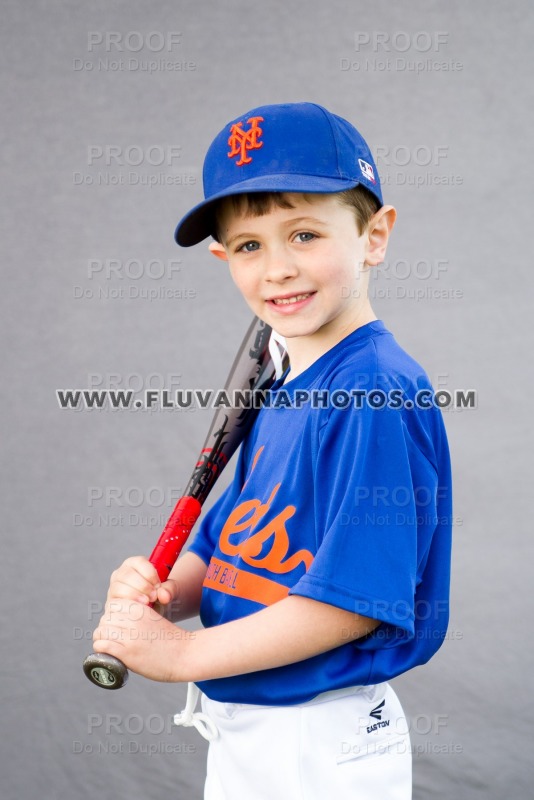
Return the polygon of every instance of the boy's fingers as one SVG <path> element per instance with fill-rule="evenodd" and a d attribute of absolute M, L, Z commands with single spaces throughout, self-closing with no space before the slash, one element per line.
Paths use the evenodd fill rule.
<path fill-rule="evenodd" d="M 107 598 L 115 597 L 139 599 L 143 602 L 153 602 L 157 597 L 157 589 L 160 584 L 159 578 L 155 569 L 152 564 L 144 559 L 134 558 L 126 561 L 116 570 L 112 574 Z"/>
<path fill-rule="evenodd" d="M 161 584 L 157 590 L 157 597 L 158 601 L 163 605 L 170 603 L 176 597 L 178 593 L 178 582 L 172 579 L 169 579 Z"/>
<path fill-rule="evenodd" d="M 116 597 L 128 598 L 134 600 L 138 597 L 146 598 L 151 602 L 157 597 L 157 588 L 137 573 L 133 571 L 125 571 L 112 576 L 108 592 L 108 599 Z"/>
<path fill-rule="evenodd" d="M 129 568 L 138 573 L 145 578 L 145 580 L 153 585 L 159 584 L 160 582 L 156 569 L 152 563 L 145 556 L 136 556 L 126 559 L 116 572 L 117 572 L 123 569 Z"/>
<path fill-rule="evenodd" d="M 149 584 L 144 584 L 136 586 L 134 581 L 127 583 L 120 581 L 115 581 L 110 585 L 107 597 L 108 602 L 117 599 L 123 599 L 146 604 L 153 602 L 157 599 L 158 590 L 154 588 Z"/>

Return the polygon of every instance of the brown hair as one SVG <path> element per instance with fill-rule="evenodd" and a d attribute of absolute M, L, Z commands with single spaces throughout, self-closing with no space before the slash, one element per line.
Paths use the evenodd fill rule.
<path fill-rule="evenodd" d="M 274 207 L 289 209 L 294 207 L 288 198 L 287 193 L 279 192 L 256 192 L 231 195 L 217 202 L 212 209 L 211 232 L 212 237 L 220 242 L 220 235 L 218 231 L 218 213 L 224 203 L 231 202 L 232 207 L 235 212 L 253 216 L 262 216 L 270 211 Z M 353 209 L 355 214 L 357 227 L 360 235 L 364 232 L 371 218 L 380 209 L 380 202 L 364 187 L 360 185 L 355 187 L 335 194 L 341 204 Z M 307 200 L 315 195 L 303 193 L 303 197 Z"/>

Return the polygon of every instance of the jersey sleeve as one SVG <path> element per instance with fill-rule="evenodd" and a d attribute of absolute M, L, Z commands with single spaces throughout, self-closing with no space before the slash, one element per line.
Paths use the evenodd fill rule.
<path fill-rule="evenodd" d="M 313 598 L 379 620 L 382 624 L 367 640 L 367 647 L 390 647 L 414 637 L 415 602 L 416 589 L 423 576 L 426 558 L 436 525 L 437 469 L 428 456 L 428 436 L 419 423 L 409 430 L 405 412 L 385 406 L 378 410 L 366 406 L 333 409 L 318 431 L 315 475 L 317 551 L 309 570 L 292 589 L 290 593 Z M 418 441 L 418 427 L 424 440 L 424 449 Z"/>

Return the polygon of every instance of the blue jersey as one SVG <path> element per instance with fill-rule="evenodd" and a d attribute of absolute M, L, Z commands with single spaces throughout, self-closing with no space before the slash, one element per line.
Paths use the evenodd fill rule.
<path fill-rule="evenodd" d="M 350 686 L 380 683 L 427 661 L 443 642 L 448 623 L 451 535 L 451 480 L 448 447 L 441 413 L 433 403 L 430 382 L 420 366 L 402 350 L 380 320 L 355 330 L 293 380 L 276 382 L 240 451 L 232 483 L 204 519 L 190 549 L 209 565 L 202 592 L 201 619 L 206 628 L 241 618 L 294 593 L 381 621 L 378 627 L 366 637 L 346 642 L 326 653 L 287 666 L 197 683 L 212 700 L 265 705 L 289 705 L 308 701 L 319 693 Z"/>

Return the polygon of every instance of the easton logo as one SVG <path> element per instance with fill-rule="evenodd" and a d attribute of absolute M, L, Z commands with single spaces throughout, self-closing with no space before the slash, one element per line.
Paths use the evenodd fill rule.
<path fill-rule="evenodd" d="M 231 126 L 228 142 L 230 149 L 227 157 L 232 158 L 239 155 L 239 160 L 235 161 L 236 166 L 241 166 L 252 161 L 252 158 L 248 156 L 248 151 L 261 148 L 264 144 L 258 140 L 264 134 L 258 123 L 263 121 L 263 117 L 252 117 L 247 120 L 251 127 L 245 131 L 242 127 L 241 121 Z"/>
<path fill-rule="evenodd" d="M 385 700 L 384 700 L 370 712 L 369 716 L 370 716 L 380 721 L 382 717 L 382 710 L 385 704 Z"/>
<path fill-rule="evenodd" d="M 380 728 L 389 727 L 390 723 L 390 719 L 382 721 L 382 712 L 384 708 L 385 704 L 385 699 L 370 712 L 369 716 L 379 721 L 378 722 L 367 727 L 367 733 L 371 733 L 375 731 Z"/>

